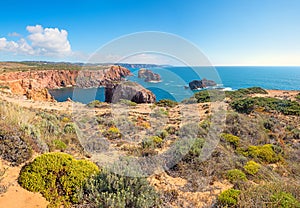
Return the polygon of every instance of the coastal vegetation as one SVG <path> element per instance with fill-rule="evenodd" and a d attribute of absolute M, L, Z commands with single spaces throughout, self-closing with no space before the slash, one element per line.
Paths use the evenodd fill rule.
<path fill-rule="evenodd" d="M 29 191 L 41 193 L 50 203 L 49 207 L 128 207 L 171 207 L 175 205 L 184 207 L 186 200 L 190 206 L 197 207 L 214 205 L 218 207 L 299 207 L 300 199 L 300 168 L 299 147 L 300 131 L 299 102 L 269 96 L 260 88 L 252 88 L 226 93 L 224 98 L 215 96 L 213 100 L 223 100 L 229 104 L 226 114 L 225 126 L 221 133 L 216 136 L 218 142 L 211 154 L 206 160 L 202 159 L 204 149 L 210 141 L 206 139 L 212 124 L 209 114 L 211 101 L 208 95 L 220 95 L 203 91 L 195 93 L 196 102 L 189 103 L 194 107 L 200 108 L 203 117 L 199 123 L 180 126 L 180 107 L 184 104 L 164 99 L 154 104 L 137 104 L 127 100 L 121 100 L 119 104 L 127 106 L 129 116 L 117 118 L 112 116 L 109 105 L 96 101 L 82 107 L 88 110 L 95 108 L 95 120 L 101 139 L 90 138 L 88 146 L 79 141 L 77 133 L 80 128 L 89 129 L 90 120 L 87 115 L 73 115 L 67 110 L 53 110 L 31 107 L 24 107 L 2 100 L 0 102 L 0 151 L 1 159 L 10 167 L 22 167 L 18 181 L 21 186 Z M 172 157 L 181 158 L 177 163 L 162 173 L 156 173 L 150 176 L 133 178 L 111 172 L 98 164 L 94 164 L 89 159 L 93 153 L 108 149 L 111 145 L 127 157 L 145 157 L 160 154 L 170 148 L 175 148 Z M 2 178 L 6 177 L 7 170 L 0 166 L 0 192 L 5 193 L 9 187 L 1 183 Z M 196 132 L 189 144 L 184 137 L 184 132 Z M 168 120 L 165 126 L 159 124 L 160 119 Z M 145 138 L 137 137 L 144 132 L 149 133 Z M 151 114 L 140 109 L 152 109 Z M 154 125 L 160 125 L 159 129 L 153 130 Z M 124 133 L 124 124 L 129 131 Z M 205 195 L 210 189 L 212 194 Z M 197 194 L 206 197 L 200 199 Z M 82 121 L 77 124 L 74 119 Z M 138 128 L 136 134 L 132 129 Z M 127 140 L 128 134 L 131 140 Z"/>
<path fill-rule="evenodd" d="M 40 192 L 50 203 L 50 207 L 57 207 L 61 205 L 68 206 L 72 203 L 79 203 L 78 192 L 83 185 L 87 177 L 91 175 L 95 174 L 99 171 L 97 166 L 91 162 L 86 160 L 76 160 L 70 155 L 63 153 L 48 153 L 42 155 L 38 157 L 32 162 L 24 166 L 22 169 L 18 180 L 20 185 L 24 188 L 30 191 L 36 192 Z"/>

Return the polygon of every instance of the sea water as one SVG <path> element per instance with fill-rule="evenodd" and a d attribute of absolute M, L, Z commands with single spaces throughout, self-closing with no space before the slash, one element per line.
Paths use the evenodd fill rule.
<path fill-rule="evenodd" d="M 300 90 L 300 67 L 157 67 L 150 70 L 161 75 L 161 82 L 154 83 L 150 82 L 144 82 L 144 80 L 138 78 L 137 74 L 139 69 L 130 69 L 135 76 L 127 77 L 128 80 L 137 82 L 146 88 L 152 91 L 156 96 L 157 100 L 166 99 L 170 99 L 178 101 L 181 101 L 192 96 L 194 92 L 187 88 L 189 82 L 205 78 L 216 81 L 219 87 L 225 90 L 233 90 L 257 86 L 267 89 L 294 90 Z M 64 89 L 50 90 L 50 92 L 58 102 L 62 102 L 70 98 L 75 101 L 86 103 L 96 100 L 104 101 L 104 88 L 92 88 L 88 89 L 72 88 L 62 88 Z"/>

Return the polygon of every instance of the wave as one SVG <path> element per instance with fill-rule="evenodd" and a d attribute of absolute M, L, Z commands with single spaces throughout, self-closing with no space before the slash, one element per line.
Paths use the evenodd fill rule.
<path fill-rule="evenodd" d="M 235 91 L 230 87 L 224 87 L 226 88 L 222 89 L 222 91 Z"/>

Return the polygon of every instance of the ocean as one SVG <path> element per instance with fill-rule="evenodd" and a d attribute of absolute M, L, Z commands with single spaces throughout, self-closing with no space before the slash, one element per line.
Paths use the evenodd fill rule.
<path fill-rule="evenodd" d="M 155 73 L 160 74 L 162 81 L 157 83 L 153 83 L 145 82 L 137 77 L 138 69 L 130 68 L 134 76 L 128 78 L 128 80 L 137 82 L 153 92 L 156 96 L 158 100 L 165 99 L 169 99 L 177 101 L 181 101 L 192 96 L 194 92 L 184 87 L 189 85 L 187 84 L 194 80 L 199 80 L 204 78 L 216 81 L 219 87 L 221 87 L 225 90 L 233 90 L 257 86 L 267 89 L 294 90 L 300 90 L 300 67 L 157 67 L 153 68 L 149 68 Z M 88 103 L 94 100 L 104 101 L 104 88 L 78 89 L 80 88 L 62 88 L 64 89 L 52 90 L 49 91 L 57 101 L 62 102 L 70 98 L 75 101 L 84 103 Z"/>

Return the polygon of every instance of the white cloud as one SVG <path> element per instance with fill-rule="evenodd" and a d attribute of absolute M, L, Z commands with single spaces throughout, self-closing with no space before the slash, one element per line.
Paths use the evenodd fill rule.
<path fill-rule="evenodd" d="M 43 27 L 41 25 L 38 25 L 34 26 L 27 26 L 26 29 L 29 33 L 42 33 L 43 31 Z"/>
<path fill-rule="evenodd" d="M 31 46 L 27 43 L 25 39 L 21 38 L 18 42 L 13 41 L 9 41 L 5 38 L 0 38 L 0 51 L 12 52 L 15 53 L 26 54 L 33 55 L 34 53 L 34 52 Z"/>
<path fill-rule="evenodd" d="M 21 37 L 22 35 L 16 32 L 11 32 L 13 33 L 9 33 L 8 36 L 11 37 Z"/>
<path fill-rule="evenodd" d="M 71 46 L 68 39 L 68 32 L 65 30 L 61 30 L 57 28 L 43 28 L 40 24 L 35 26 L 27 26 L 26 29 L 30 34 L 25 38 L 21 38 L 17 41 L 9 41 L 4 37 L 0 38 L 0 51 L 11 52 L 17 54 L 33 55 L 44 56 L 51 56 L 64 57 L 72 55 Z M 11 32 L 11 36 L 16 37 L 18 35 Z"/>
<path fill-rule="evenodd" d="M 67 37 L 68 37 L 68 34 L 66 30 L 60 30 L 57 28 L 48 28 L 42 29 L 44 28 L 40 25 L 35 25 L 37 26 L 27 26 L 27 30 L 31 33 L 28 37 L 28 40 L 30 40 L 32 46 L 37 53 L 43 55 L 56 55 L 54 54 L 63 55 L 69 55 L 71 51 L 71 47 Z"/>

